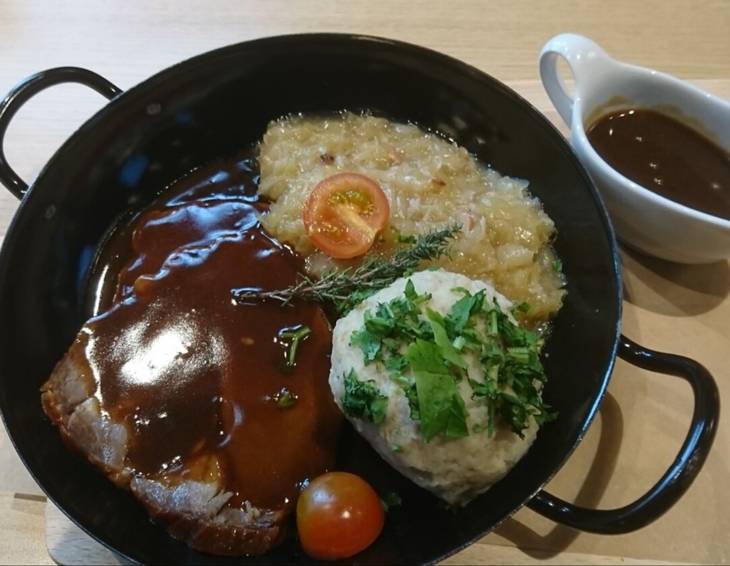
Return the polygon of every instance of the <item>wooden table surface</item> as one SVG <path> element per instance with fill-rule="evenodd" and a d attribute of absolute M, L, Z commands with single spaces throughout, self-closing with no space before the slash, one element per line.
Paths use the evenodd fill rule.
<path fill-rule="evenodd" d="M 0 94 L 32 72 L 62 64 L 92 68 L 125 89 L 168 65 L 213 48 L 261 36 L 293 32 L 338 31 L 382 35 L 424 45 L 466 61 L 514 87 L 566 132 L 539 84 L 536 61 L 541 46 L 554 34 L 571 30 L 591 37 L 617 58 L 669 72 L 730 99 L 730 2 L 719 0 L 680 2 L 663 0 L 531 1 L 356 0 L 347 2 L 266 0 L 254 1 L 78 1 L 0 0 Z M 724 419 L 704 470 L 683 499 L 665 516 L 640 532 L 614 537 L 592 535 L 557 526 L 524 508 L 484 539 L 448 561 L 452 563 L 615 563 L 643 561 L 727 563 L 730 559 L 730 427 Z M 549 485 L 550 492 L 586 506 L 615 507 L 629 502 L 652 485 L 673 458 L 686 431 L 692 404 L 690 389 L 678 380 L 646 373 L 619 361 L 599 417 L 574 455 Z M 730 265 L 727 261 L 705 266 L 680 266 L 623 251 L 625 298 L 623 324 L 626 335 L 649 347 L 684 354 L 702 361 L 716 377 L 724 403 L 730 402 L 730 372 L 726 363 L 730 339 Z M 0 429 L 0 563 L 53 563 L 46 546 L 46 520 L 50 526 L 49 546 L 59 561 L 80 562 L 84 556 L 72 553 L 79 543 L 72 527 L 62 524 L 18 459 L 7 436 Z M 22 109 L 10 129 L 5 145 L 7 157 L 24 179 L 32 180 L 56 147 L 103 103 L 100 97 L 78 86 L 61 86 L 43 93 Z M 0 190 L 0 235 L 4 234 L 18 202 Z"/>

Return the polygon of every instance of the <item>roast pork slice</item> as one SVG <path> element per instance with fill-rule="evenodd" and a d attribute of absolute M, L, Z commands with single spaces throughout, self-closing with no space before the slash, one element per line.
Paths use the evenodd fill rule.
<path fill-rule="evenodd" d="M 186 540 L 191 547 L 207 552 L 227 555 L 262 554 L 276 544 L 284 534 L 281 524 L 285 513 L 259 509 L 247 503 L 240 507 L 225 507 L 233 493 L 222 491 L 216 482 L 184 481 L 176 485 L 168 485 L 164 482 L 135 477 L 131 482 L 131 490 L 143 503 L 153 518 L 168 525 L 170 533 L 175 537 Z"/>
<path fill-rule="evenodd" d="M 285 512 L 259 509 L 246 502 L 239 507 L 228 504 L 233 494 L 225 491 L 218 464 L 214 456 L 203 456 L 188 465 L 185 475 L 144 477 L 129 466 L 127 455 L 130 432 L 124 423 L 116 422 L 103 410 L 96 395 L 97 386 L 85 356 L 85 335 L 83 329 L 41 389 L 42 405 L 47 415 L 58 427 L 67 443 L 85 455 L 89 461 L 102 470 L 108 478 L 120 487 L 128 489 L 142 502 L 154 520 L 167 526 L 172 535 L 185 541 L 195 549 L 216 554 L 240 555 L 265 553 L 283 537 Z"/>
<path fill-rule="evenodd" d="M 41 388 L 41 400 L 45 412 L 59 428 L 65 440 L 83 453 L 94 464 L 101 468 L 116 485 L 124 486 L 128 484 L 131 470 L 125 467 L 125 459 L 127 451 L 128 432 L 124 424 L 116 423 L 107 415 L 102 412 L 99 401 L 94 395 L 96 391 L 96 384 L 84 355 L 84 336 L 80 335 L 66 354 L 56 366 L 49 379 Z"/>
<path fill-rule="evenodd" d="M 56 366 L 51 375 L 41 389 L 43 407 L 46 413 L 54 422 L 66 424 L 69 416 L 77 406 L 92 396 L 96 390 L 96 383 L 86 361 L 82 341 L 83 336 L 79 336 L 66 354 Z"/>

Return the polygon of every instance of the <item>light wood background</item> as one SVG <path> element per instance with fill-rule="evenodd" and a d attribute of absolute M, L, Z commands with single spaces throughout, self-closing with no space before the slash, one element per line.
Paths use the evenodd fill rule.
<path fill-rule="evenodd" d="M 266 35 L 297 32 L 338 31 L 382 35 L 416 43 L 453 55 L 510 84 L 565 130 L 538 82 L 537 56 L 542 45 L 554 34 L 570 30 L 590 36 L 617 58 L 675 74 L 723 97 L 730 98 L 730 2 L 721 0 L 678 1 L 535 1 L 415 0 L 294 1 L 278 0 L 222 1 L 82 1 L 0 0 L 0 94 L 32 72 L 59 65 L 77 65 L 93 69 L 125 89 L 168 65 L 216 47 Z M 697 481 L 680 503 L 654 524 L 638 532 L 617 537 L 588 535 L 555 525 L 524 508 L 478 544 L 449 559 L 453 563 L 616 563 L 641 561 L 726 563 L 730 561 L 730 428 L 723 419 L 713 451 Z M 559 496 L 590 506 L 609 507 L 623 505 L 647 489 L 667 467 L 685 434 L 691 408 L 690 389 L 675 379 L 652 375 L 618 362 L 600 417 L 582 444 L 548 488 Z M 624 332 L 649 347 L 680 353 L 699 359 L 715 374 L 726 406 L 730 398 L 730 374 L 726 360 L 730 342 L 730 263 L 693 267 L 673 265 L 627 252 L 622 255 L 625 279 Z M 51 555 L 65 563 L 111 559 L 98 551 L 50 505 L 20 463 L 6 435 L 0 430 L 0 563 L 52 563 Z M 77 86 L 62 86 L 42 93 L 19 113 L 6 138 L 6 155 L 23 178 L 32 180 L 57 146 L 104 102 L 100 97 Z M 0 236 L 4 234 L 18 202 L 0 190 Z"/>

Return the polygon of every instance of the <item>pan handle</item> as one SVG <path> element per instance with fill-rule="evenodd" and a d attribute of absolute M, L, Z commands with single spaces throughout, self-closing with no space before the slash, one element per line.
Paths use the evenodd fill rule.
<path fill-rule="evenodd" d="M 21 199 L 28 189 L 28 185 L 20 178 L 8 163 L 4 151 L 4 138 L 8 127 L 14 115 L 30 98 L 49 87 L 64 83 L 77 83 L 85 85 L 111 100 L 122 92 L 118 87 L 94 72 L 79 67 L 57 67 L 37 73 L 16 84 L 0 103 L 0 181 L 16 198 Z"/>
<path fill-rule="evenodd" d="M 683 356 L 653 351 L 642 347 L 621 335 L 619 356 L 630 363 L 644 369 L 683 378 L 690 383 L 694 397 L 694 408 L 689 431 L 677 456 L 660 480 L 645 494 L 635 501 L 621 508 L 608 510 L 583 508 L 564 501 L 544 491 L 539 491 L 527 505 L 531 509 L 552 520 L 580 530 L 603 534 L 622 534 L 637 530 L 653 522 L 671 508 L 687 490 L 699 472 L 707 456 L 713 441 L 719 416 L 720 406 L 718 388 L 711 374 L 699 363 Z"/>

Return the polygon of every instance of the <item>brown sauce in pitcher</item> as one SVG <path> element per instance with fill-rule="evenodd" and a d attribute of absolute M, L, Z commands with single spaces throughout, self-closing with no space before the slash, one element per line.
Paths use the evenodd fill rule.
<path fill-rule="evenodd" d="M 285 308 L 273 303 L 242 305 L 233 303 L 230 290 L 237 287 L 282 288 L 294 283 L 304 266 L 299 256 L 264 233 L 256 217 L 265 205 L 255 200 L 255 174 L 235 161 L 204 169 L 175 183 L 154 203 L 110 238 L 98 268 L 107 275 L 99 290 L 101 313 L 84 325 L 85 349 L 89 364 L 99 384 L 98 393 L 103 408 L 117 421 L 125 422 L 131 435 L 126 464 L 146 477 L 190 477 L 211 472 L 198 464 L 213 457 L 226 490 L 234 492 L 232 506 L 248 501 L 263 509 L 291 509 L 303 483 L 333 466 L 335 441 L 341 418 L 330 393 L 328 381 L 331 328 L 321 308 L 313 303 L 297 303 Z M 280 329 L 305 325 L 312 331 L 299 346 L 294 367 L 285 365 L 286 344 L 279 337 Z"/>
<path fill-rule="evenodd" d="M 662 113 L 647 109 L 628 109 L 614 112 L 600 118 L 589 127 L 587 134 L 590 143 L 609 164 L 630 179 L 653 192 L 691 208 L 730 220 L 730 153 L 717 145 L 690 127 Z"/>

